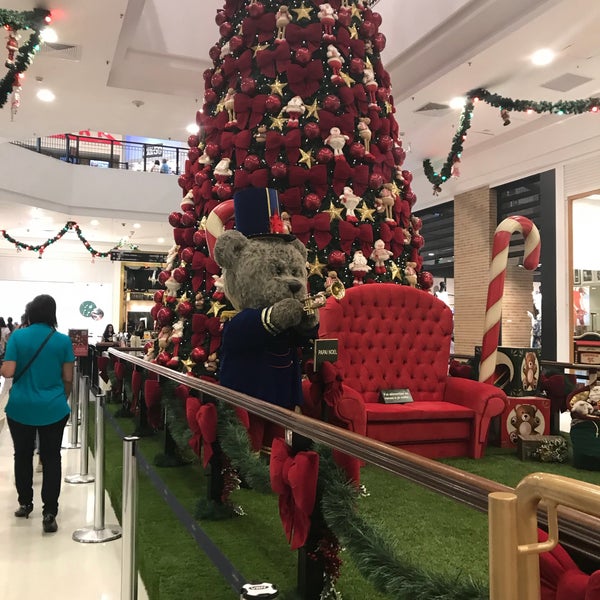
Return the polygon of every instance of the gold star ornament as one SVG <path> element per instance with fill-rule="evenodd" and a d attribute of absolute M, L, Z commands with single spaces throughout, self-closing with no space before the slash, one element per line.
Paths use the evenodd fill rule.
<path fill-rule="evenodd" d="M 313 275 L 317 275 L 322 278 L 324 278 L 323 271 L 327 266 L 327 264 L 321 263 L 319 259 L 318 255 L 315 255 L 314 261 L 311 263 L 307 262 L 308 274 L 309 277 Z"/>
<path fill-rule="evenodd" d="M 344 209 L 344 207 L 337 207 L 331 203 L 330 208 L 322 212 L 327 212 L 330 216 L 330 222 L 334 221 L 335 220 L 341 220 L 341 216 Z"/>
<path fill-rule="evenodd" d="M 306 19 L 310 20 L 313 9 L 312 7 L 307 7 L 303 2 L 300 8 L 295 8 L 290 10 L 296 13 L 296 20 Z"/>
<path fill-rule="evenodd" d="M 355 24 L 354 24 L 348 28 L 348 30 L 350 33 L 350 39 L 358 39 L 359 36 L 357 28 Z"/>
<path fill-rule="evenodd" d="M 285 124 L 286 119 L 280 115 L 276 117 L 270 117 L 271 121 L 271 129 L 278 129 L 282 131 Z"/>
<path fill-rule="evenodd" d="M 401 271 L 397 264 L 393 261 L 390 266 L 391 276 L 392 276 L 392 280 L 397 279 L 401 281 Z"/>
<path fill-rule="evenodd" d="M 226 305 L 221 303 L 218 301 L 211 301 L 211 306 L 209 310 L 207 312 L 208 315 L 213 314 L 216 318 L 218 315 L 220 310 L 221 310 L 226 307 Z"/>
<path fill-rule="evenodd" d="M 315 99 L 312 104 L 308 105 L 305 105 L 306 111 L 307 111 L 305 117 L 307 118 L 314 117 L 318 123 L 318 121 L 319 121 L 317 100 Z"/>
<path fill-rule="evenodd" d="M 370 209 L 365 205 L 363 206 L 356 209 L 356 210 L 360 215 L 360 220 L 363 221 L 369 221 L 374 222 L 374 217 L 375 209 Z"/>
<path fill-rule="evenodd" d="M 283 93 L 283 89 L 287 86 L 287 83 L 281 82 L 279 81 L 278 77 L 277 77 L 274 83 L 270 84 L 271 94 L 276 94 L 282 97 Z"/>
<path fill-rule="evenodd" d="M 341 70 L 340 75 L 340 76 L 347 86 L 350 87 L 355 83 L 355 81 L 349 74 L 342 71 Z"/>
<path fill-rule="evenodd" d="M 188 359 L 181 361 L 181 362 L 184 366 L 186 369 L 187 373 L 190 373 L 192 370 L 195 364 L 192 360 L 188 358 Z"/>
<path fill-rule="evenodd" d="M 309 169 L 312 167 L 312 163 L 313 159 L 311 152 L 307 152 L 300 148 L 301 157 L 298 162 L 300 163 L 298 164 L 305 164 Z"/>

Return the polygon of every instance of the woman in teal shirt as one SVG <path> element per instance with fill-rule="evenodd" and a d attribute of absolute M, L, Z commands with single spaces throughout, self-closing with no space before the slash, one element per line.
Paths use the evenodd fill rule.
<path fill-rule="evenodd" d="M 67 400 L 72 388 L 74 356 L 71 342 L 69 337 L 56 331 L 56 302 L 50 295 L 39 295 L 28 304 L 27 311 L 29 326 L 15 331 L 9 339 L 0 373 L 3 377 L 14 378 L 6 410 L 7 419 L 14 446 L 14 468 L 19 507 L 15 512 L 16 517 L 28 517 L 33 509 L 33 457 L 36 432 L 39 436 L 39 453 L 43 468 L 42 498 L 43 531 L 50 534 L 57 530 L 56 519 L 61 482 L 61 447 L 63 432 L 70 410 Z"/>

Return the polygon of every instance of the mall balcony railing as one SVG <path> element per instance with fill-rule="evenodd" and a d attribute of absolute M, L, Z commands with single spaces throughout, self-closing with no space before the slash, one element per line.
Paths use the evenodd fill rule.
<path fill-rule="evenodd" d="M 128 141 L 109 138 L 94 137 L 72 134 L 58 134 L 47 137 L 39 137 L 21 141 L 13 141 L 12 144 L 70 163 L 97 167 L 150 172 L 157 161 L 159 167 L 165 157 L 172 173 L 178 175 L 183 172 L 188 149 L 183 147 Z"/>

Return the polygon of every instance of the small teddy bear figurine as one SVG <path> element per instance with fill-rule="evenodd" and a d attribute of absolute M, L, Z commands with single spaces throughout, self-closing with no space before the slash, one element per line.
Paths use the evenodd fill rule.
<path fill-rule="evenodd" d="M 285 39 L 285 33 L 287 25 L 291 22 L 292 18 L 289 12 L 289 7 L 286 5 L 280 5 L 275 17 L 276 18 L 277 36 L 275 42 L 279 43 Z"/>
<path fill-rule="evenodd" d="M 218 182 L 222 183 L 228 180 L 232 175 L 232 170 L 229 168 L 231 159 L 227 158 L 223 158 L 216 166 L 213 172 Z"/>
<path fill-rule="evenodd" d="M 256 142 L 261 144 L 266 142 L 267 127 L 264 125 L 260 125 L 257 129 L 256 133 L 254 135 Z"/>
<path fill-rule="evenodd" d="M 323 38 L 327 41 L 335 41 L 335 37 L 333 34 L 333 27 L 337 18 L 337 14 L 332 6 L 328 3 L 319 4 L 319 11 L 317 15 L 323 27 Z"/>
<path fill-rule="evenodd" d="M 303 101 L 301 96 L 294 96 L 283 109 L 284 112 L 288 114 L 289 119 L 287 125 L 290 128 L 297 128 L 299 125 L 299 118 L 305 113 L 306 109 Z"/>
<path fill-rule="evenodd" d="M 378 85 L 375 76 L 374 70 L 371 68 L 365 68 L 363 74 L 363 83 L 369 95 L 369 108 L 378 108 L 375 94 L 378 88 Z"/>
<path fill-rule="evenodd" d="M 228 113 L 229 120 L 226 126 L 236 125 L 236 116 L 234 111 L 235 99 L 235 91 L 233 88 L 229 88 L 224 99 L 224 103 L 223 104 Z"/>
<path fill-rule="evenodd" d="M 334 85 L 340 85 L 344 82 L 340 75 L 341 68 L 344 62 L 344 59 L 338 50 L 334 45 L 330 44 L 327 49 L 327 60 L 328 64 L 332 69 L 333 73 L 330 78 Z"/>
<path fill-rule="evenodd" d="M 345 160 L 345 158 L 342 151 L 344 146 L 349 140 L 349 136 L 341 133 L 341 130 L 337 127 L 332 127 L 330 130 L 330 135 L 324 140 L 325 144 L 329 145 L 333 150 L 335 160 Z"/>
<path fill-rule="evenodd" d="M 391 188 L 391 184 L 384 184 L 375 201 L 376 208 L 377 212 L 385 214 L 385 221 L 395 223 L 393 216 L 393 208 L 396 201 Z"/>
<path fill-rule="evenodd" d="M 358 133 L 359 137 L 363 143 L 367 154 L 370 154 L 370 144 L 372 137 L 372 133 L 369 127 L 371 120 L 369 117 L 361 117 L 357 126 Z"/>
<path fill-rule="evenodd" d="M 393 253 L 385 248 L 385 244 L 383 240 L 379 239 L 374 242 L 374 248 L 369 258 L 375 262 L 374 272 L 378 274 L 385 274 L 386 270 L 385 261 L 393 257 Z"/>
<path fill-rule="evenodd" d="M 349 268 L 352 273 L 354 277 L 353 286 L 361 285 L 364 283 L 363 280 L 366 274 L 371 271 L 371 267 L 367 263 L 367 259 L 364 255 L 362 251 L 359 250 L 354 253 L 353 257 L 353 261 L 350 263 Z"/>
<path fill-rule="evenodd" d="M 362 198 L 356 195 L 353 191 L 351 187 L 345 186 L 343 192 L 339 197 L 340 201 L 345 205 L 346 209 L 346 215 L 345 220 L 349 222 L 358 222 L 358 219 L 355 214 L 354 211 L 358 205 L 362 200 Z"/>
<path fill-rule="evenodd" d="M 405 266 L 404 273 L 405 277 L 408 283 L 412 287 L 416 287 L 418 280 L 417 271 L 416 273 L 417 262 L 408 261 Z"/>

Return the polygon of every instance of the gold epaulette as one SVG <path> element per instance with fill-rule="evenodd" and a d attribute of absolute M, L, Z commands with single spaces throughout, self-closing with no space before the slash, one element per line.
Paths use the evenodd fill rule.
<path fill-rule="evenodd" d="M 230 310 L 228 311 L 222 311 L 219 315 L 220 321 L 223 322 L 230 320 L 240 312 L 241 311 L 235 310 Z"/>

